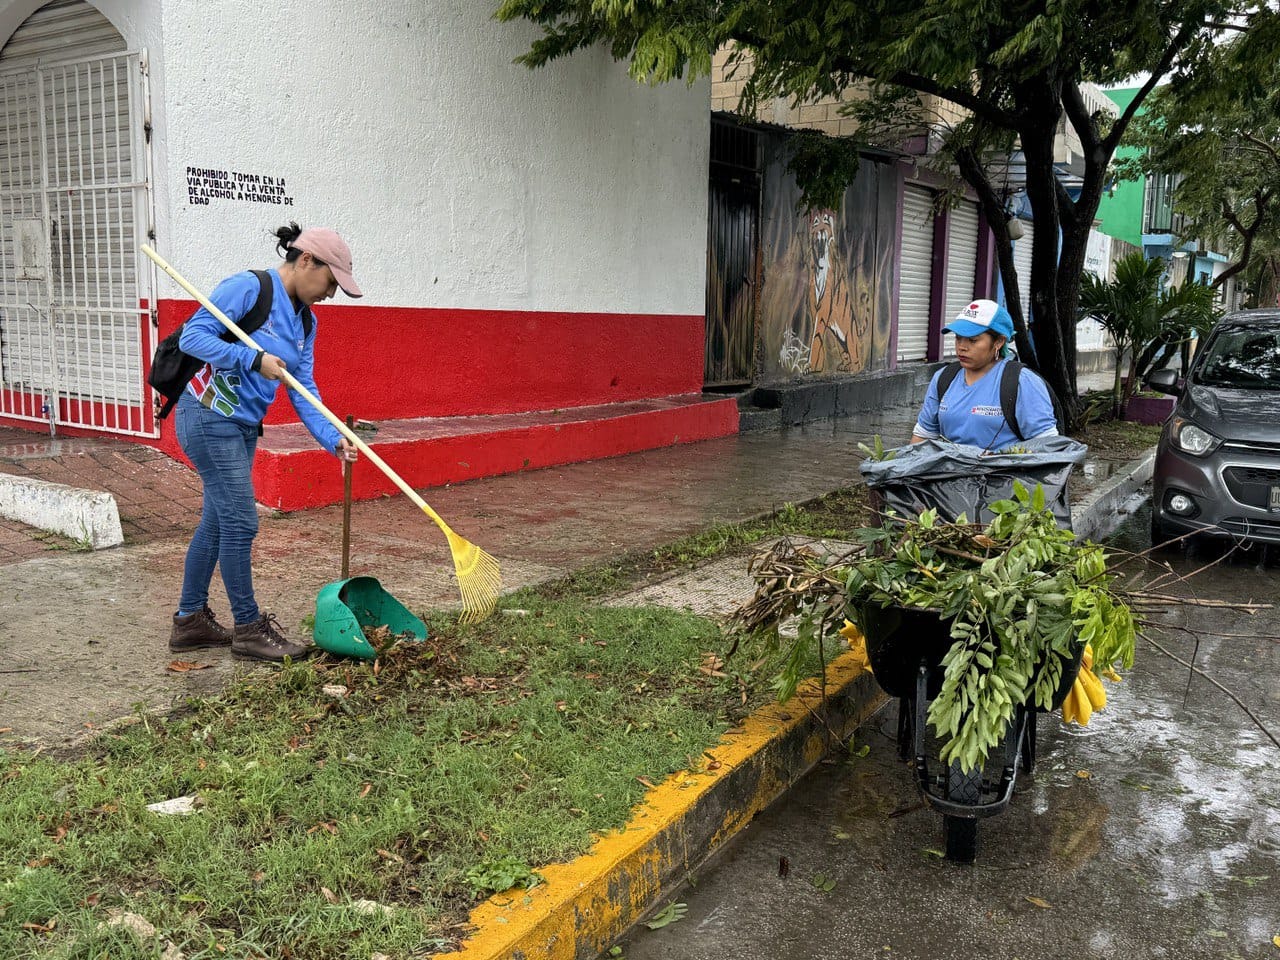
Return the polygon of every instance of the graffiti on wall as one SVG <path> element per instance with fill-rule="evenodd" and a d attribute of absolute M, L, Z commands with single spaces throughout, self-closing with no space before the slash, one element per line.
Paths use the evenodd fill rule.
<path fill-rule="evenodd" d="M 866 161 L 838 209 L 801 209 L 800 190 L 780 160 L 767 165 L 762 202 L 762 252 L 764 277 L 760 303 L 761 361 L 765 377 L 851 374 L 886 368 L 889 349 L 896 232 L 896 180 L 890 167 Z"/>

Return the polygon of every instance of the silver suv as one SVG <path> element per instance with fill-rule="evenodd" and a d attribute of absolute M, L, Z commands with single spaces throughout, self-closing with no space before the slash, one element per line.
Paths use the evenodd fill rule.
<path fill-rule="evenodd" d="M 1255 542 L 1280 543 L 1280 310 L 1254 310 L 1228 314 L 1211 331 L 1192 364 L 1184 384 L 1172 370 L 1158 370 L 1147 379 L 1147 387 L 1180 398 L 1164 428 L 1157 447 L 1151 525 L 1155 545 L 1189 532 Z"/>

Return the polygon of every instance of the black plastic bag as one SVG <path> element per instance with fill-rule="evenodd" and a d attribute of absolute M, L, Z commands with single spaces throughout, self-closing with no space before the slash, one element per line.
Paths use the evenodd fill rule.
<path fill-rule="evenodd" d="M 901 516 L 914 518 L 926 509 L 936 509 L 942 521 L 953 522 L 963 513 L 970 521 L 989 522 L 993 516 L 986 508 L 990 503 L 1012 497 L 1014 482 L 1020 482 L 1029 490 L 1040 484 L 1044 490 L 1046 506 L 1051 509 L 1060 527 L 1071 529 L 1071 513 L 1068 498 L 1068 481 L 1073 468 L 1084 461 L 1088 447 L 1068 437 L 1055 436 L 1024 441 L 1019 445 L 1020 453 L 986 453 L 978 447 L 931 439 L 895 450 L 892 459 L 863 461 L 860 468 L 881 515 L 890 509 Z"/>

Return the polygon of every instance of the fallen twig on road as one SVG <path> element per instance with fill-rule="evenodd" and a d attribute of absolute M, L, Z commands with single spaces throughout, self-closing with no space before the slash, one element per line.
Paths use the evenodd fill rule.
<path fill-rule="evenodd" d="M 1280 740 L 1273 734 L 1253 711 L 1249 709 L 1235 693 L 1192 663 L 1179 657 L 1168 650 L 1144 632 L 1139 632 L 1140 636 L 1160 652 L 1170 659 L 1185 666 L 1194 673 L 1204 678 L 1232 699 L 1250 718 L 1262 733 L 1276 746 L 1280 748 Z"/>

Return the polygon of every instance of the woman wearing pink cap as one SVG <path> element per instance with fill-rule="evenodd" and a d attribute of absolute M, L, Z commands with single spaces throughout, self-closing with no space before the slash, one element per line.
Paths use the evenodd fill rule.
<path fill-rule="evenodd" d="M 173 652 L 228 645 L 235 656 L 274 661 L 305 656 L 309 647 L 287 641 L 275 617 L 258 609 L 252 582 L 251 547 L 259 526 L 251 474 L 261 424 L 278 390 L 281 373 L 286 370 L 318 397 L 312 369 L 316 326 L 310 307 L 333 296 L 339 287 L 351 298 L 363 295 L 353 277 L 351 251 L 335 231 L 322 228 L 302 229 L 292 222 L 274 232 L 284 263 L 270 271 L 238 273 L 219 284 L 209 299 L 232 320 L 239 322 L 252 313 L 265 319 L 252 336 L 263 349 L 256 352 L 225 333 L 221 323 L 202 307 L 185 323 L 179 344 L 184 352 L 206 362 L 177 403 L 176 429 L 179 442 L 204 481 L 202 514 L 186 556 L 182 592 L 168 644 Z M 304 399 L 290 392 L 290 399 L 301 420 L 322 447 L 343 460 L 355 460 L 357 450 Z M 220 568 L 234 620 L 233 632 L 217 623 L 208 605 L 208 593 L 215 565 Z"/>

